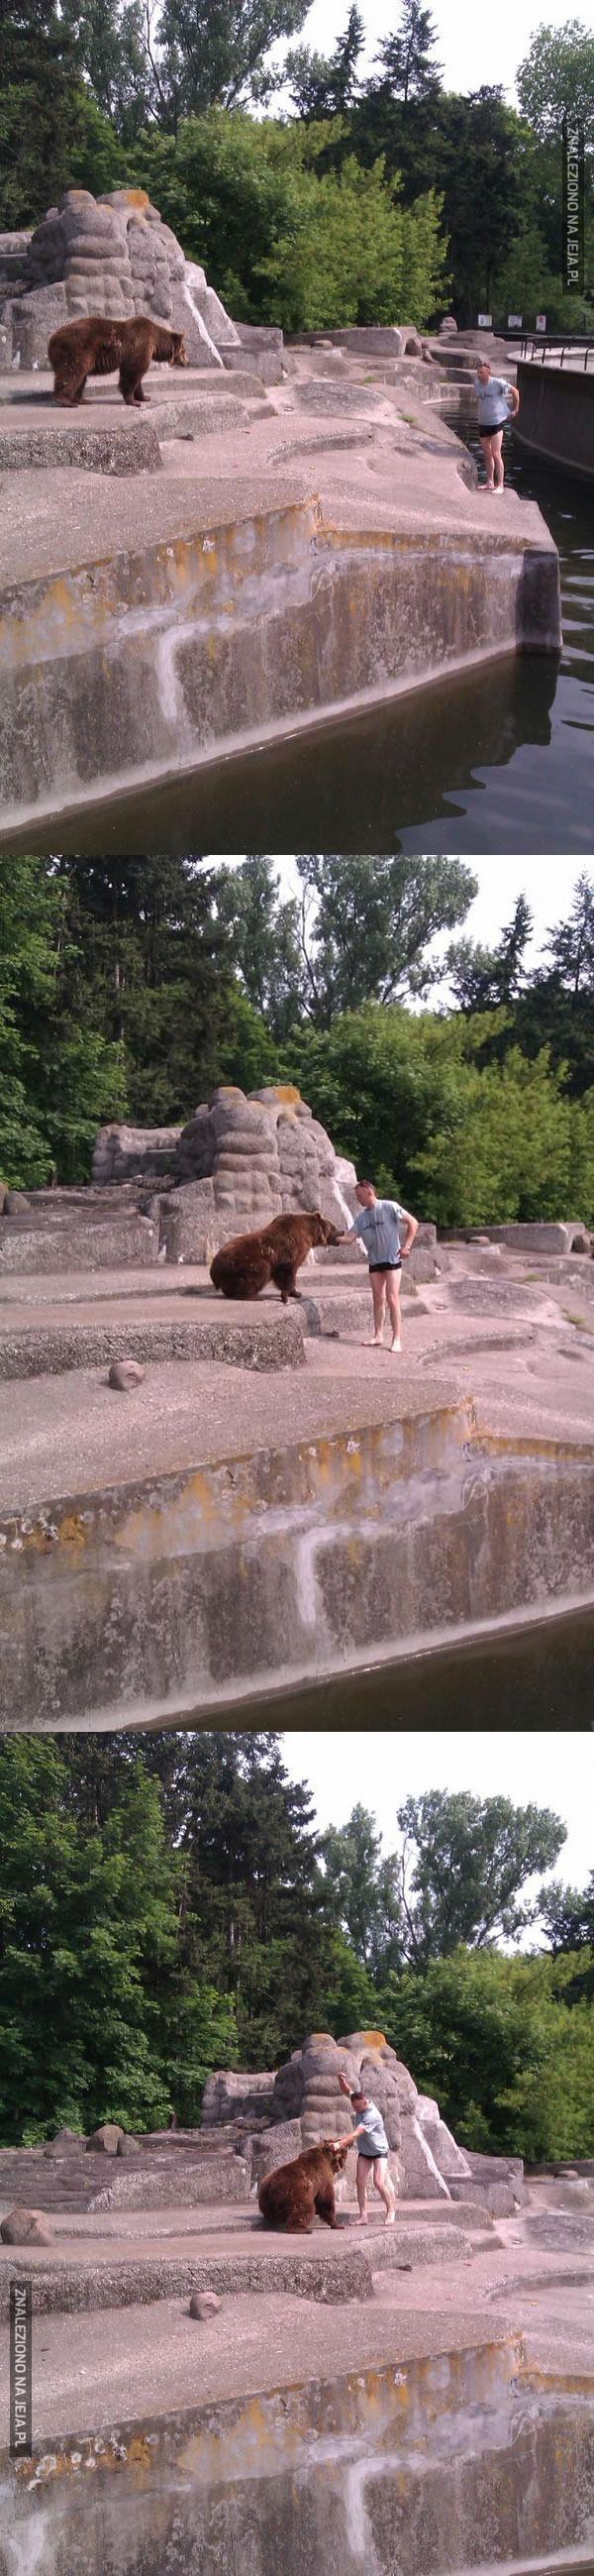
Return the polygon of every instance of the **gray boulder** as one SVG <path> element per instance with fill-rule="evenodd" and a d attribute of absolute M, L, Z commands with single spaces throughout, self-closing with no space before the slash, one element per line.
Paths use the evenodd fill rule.
<path fill-rule="evenodd" d="M 124 2135 L 124 2131 L 118 2123 L 102 2123 L 87 2139 L 87 2151 L 97 2152 L 116 2157 L 119 2141 Z"/>
<path fill-rule="evenodd" d="M 43 2211 L 28 2208 L 24 2205 L 16 2204 L 0 2224 L 0 2236 L 3 2242 L 9 2245 L 20 2246 L 31 2245 L 48 2246 L 53 2242 L 55 2231 L 51 2221 Z"/>

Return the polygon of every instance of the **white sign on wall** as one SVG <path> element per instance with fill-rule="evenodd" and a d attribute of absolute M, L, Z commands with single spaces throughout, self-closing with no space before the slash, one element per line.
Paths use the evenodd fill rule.
<path fill-rule="evenodd" d="M 508 313 L 507 322 L 507 327 L 511 330 L 522 330 L 522 314 Z"/>
<path fill-rule="evenodd" d="M 492 329 L 492 315 L 488 313 L 478 313 L 478 327 Z"/>
<path fill-rule="evenodd" d="M 536 330 L 542 332 L 546 331 L 546 314 L 537 314 L 536 319 Z"/>

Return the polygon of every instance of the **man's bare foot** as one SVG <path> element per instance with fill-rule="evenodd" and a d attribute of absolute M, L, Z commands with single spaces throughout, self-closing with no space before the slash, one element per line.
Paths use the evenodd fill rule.
<path fill-rule="evenodd" d="M 355 2221 L 355 2225 L 366 2226 L 368 2223 L 368 2218 L 367 2213 L 363 2214 L 360 2213 Z"/>
<path fill-rule="evenodd" d="M 392 1353 L 400 1353 L 402 1348 L 401 1340 L 398 1338 L 393 1338 L 390 1347 Z"/>
<path fill-rule="evenodd" d="M 366 1337 L 365 1347 L 379 1348 L 383 1348 L 383 1334 L 376 1334 Z"/>
<path fill-rule="evenodd" d="M 395 2225 L 395 2211 L 393 2210 L 387 2213 L 385 2224 L 390 2227 Z"/>

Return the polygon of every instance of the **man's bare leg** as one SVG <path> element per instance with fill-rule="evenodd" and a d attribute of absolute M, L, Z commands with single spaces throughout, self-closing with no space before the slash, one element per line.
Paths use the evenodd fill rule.
<path fill-rule="evenodd" d="M 373 2168 L 374 2186 L 384 2203 L 386 2211 L 386 2224 L 390 2226 L 395 2225 L 395 2195 L 386 2158 L 375 2163 Z"/>
<path fill-rule="evenodd" d="M 359 2216 L 356 2224 L 366 2225 L 368 2221 L 367 2198 L 369 2175 L 368 2166 L 368 2160 L 359 2157 L 357 2164 L 356 2186 L 359 2209 Z"/>
<path fill-rule="evenodd" d="M 373 1333 L 369 1338 L 372 1346 L 382 1346 L 386 1304 L 386 1279 L 385 1274 L 378 1272 L 371 1275 L 371 1285 L 373 1305 Z"/>
<path fill-rule="evenodd" d="M 396 1272 L 388 1274 L 387 1285 L 387 1302 L 391 1328 L 391 1350 L 400 1353 L 401 1347 L 400 1274 Z"/>
<path fill-rule="evenodd" d="M 494 485 L 496 490 L 502 490 L 504 485 L 504 466 L 502 450 L 503 429 L 494 436 L 492 443 L 494 462 Z"/>

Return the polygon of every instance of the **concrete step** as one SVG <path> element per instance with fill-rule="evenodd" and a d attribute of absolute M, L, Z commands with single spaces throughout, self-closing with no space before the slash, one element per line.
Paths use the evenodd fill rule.
<path fill-rule="evenodd" d="M 316 2225 L 312 2235 L 297 2239 L 266 2231 L 257 2217 L 246 2215 L 246 2242 L 226 2241 L 224 2224 L 205 2248 L 184 2238 L 142 2242 L 142 2220 L 133 2246 L 100 2235 L 77 2244 L 64 2231 L 62 2245 L 51 2251 L 24 2246 L 18 2249 L 19 2278 L 33 2278 L 36 2313 L 68 2313 L 153 2304 L 204 2288 L 223 2293 L 263 2294 L 278 2291 L 324 2303 L 341 2304 L 372 2297 L 374 2272 L 409 2271 L 432 2264 L 471 2261 L 471 2250 L 459 2228 L 369 2226 L 364 2243 L 353 2221 L 344 2221 L 334 2233 Z M 0 2252 L 0 2319 L 9 2316 L 10 2281 L 15 2270 L 15 2248 L 1 2247 Z"/>

